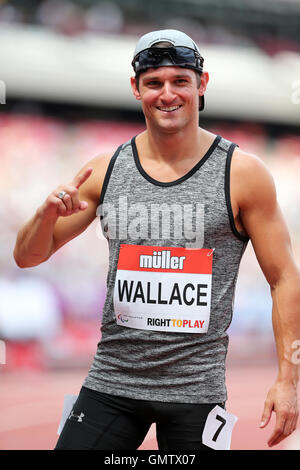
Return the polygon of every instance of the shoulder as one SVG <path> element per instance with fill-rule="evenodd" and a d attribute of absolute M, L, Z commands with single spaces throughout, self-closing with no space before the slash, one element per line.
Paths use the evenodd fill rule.
<path fill-rule="evenodd" d="M 262 159 L 258 156 L 240 149 L 241 148 L 236 147 L 232 155 L 231 178 L 232 184 L 240 207 L 246 208 L 254 204 L 262 203 L 272 204 L 276 199 L 276 190 L 274 180 L 270 171 Z"/>

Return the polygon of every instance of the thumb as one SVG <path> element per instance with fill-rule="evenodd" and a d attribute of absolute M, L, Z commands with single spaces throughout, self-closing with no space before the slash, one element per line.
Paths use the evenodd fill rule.
<path fill-rule="evenodd" d="M 80 210 L 84 210 L 88 207 L 88 203 L 85 201 L 81 201 L 80 204 Z"/>
<path fill-rule="evenodd" d="M 269 423 L 271 416 L 273 408 L 273 403 L 268 401 L 266 401 L 264 405 L 264 408 L 259 427 L 262 428 L 266 426 Z"/>

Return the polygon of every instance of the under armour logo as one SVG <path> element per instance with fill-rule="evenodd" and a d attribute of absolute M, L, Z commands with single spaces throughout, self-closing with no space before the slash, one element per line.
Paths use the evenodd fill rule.
<path fill-rule="evenodd" d="M 84 413 L 80 413 L 80 415 L 77 415 L 73 413 L 73 410 L 72 410 L 70 415 L 68 419 L 72 419 L 70 418 L 73 417 L 78 418 L 77 422 L 82 422 L 83 420 L 81 419 L 85 416 Z"/>

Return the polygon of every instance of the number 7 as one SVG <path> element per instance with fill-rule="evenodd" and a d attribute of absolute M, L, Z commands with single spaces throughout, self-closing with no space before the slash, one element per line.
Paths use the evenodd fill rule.
<path fill-rule="evenodd" d="M 214 435 L 212 439 L 214 441 L 216 441 L 223 427 L 225 426 L 226 422 L 225 418 L 221 417 L 220 415 L 216 415 L 216 419 L 222 422 L 221 423 L 221 424 Z"/>

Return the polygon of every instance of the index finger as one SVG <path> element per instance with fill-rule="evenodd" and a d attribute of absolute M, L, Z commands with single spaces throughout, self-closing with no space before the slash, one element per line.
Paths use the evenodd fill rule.
<path fill-rule="evenodd" d="M 91 174 L 94 168 L 90 167 L 89 168 L 84 171 L 84 172 L 79 174 L 75 177 L 73 181 L 73 185 L 78 189 L 89 177 Z"/>

